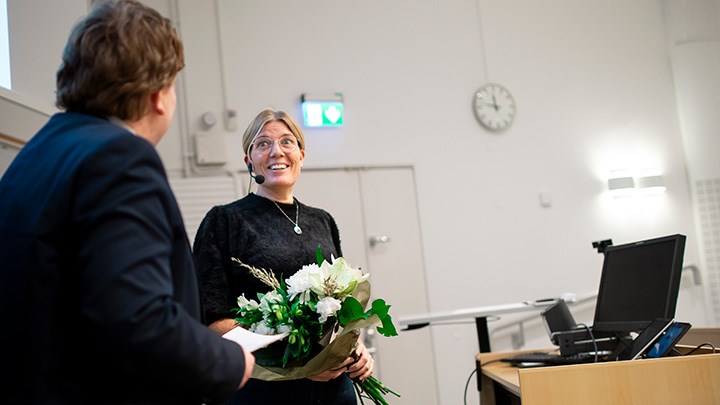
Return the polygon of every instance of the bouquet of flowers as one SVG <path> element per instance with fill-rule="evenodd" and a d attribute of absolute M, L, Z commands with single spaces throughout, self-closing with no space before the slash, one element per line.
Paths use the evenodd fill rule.
<path fill-rule="evenodd" d="M 306 265 L 286 280 L 278 280 L 271 270 L 259 269 L 248 265 L 235 258 L 232 259 L 269 287 L 268 293 L 258 293 L 257 300 L 245 298 L 244 294 L 238 297 L 238 307 L 233 310 L 236 314 L 235 320 L 241 326 L 261 335 L 286 334 L 286 338 L 254 353 L 257 361 L 252 376 L 263 380 L 284 380 L 305 378 L 336 367 L 351 355 L 356 348 L 361 329 L 376 326 L 379 333 L 385 336 L 398 335 L 388 312 L 390 306 L 382 299 L 374 299 L 369 309 L 365 310 L 370 295 L 369 276 L 358 269 L 353 268 L 341 257 L 326 261 L 319 248 L 316 252 L 316 263 Z M 353 381 L 360 397 L 364 393 L 376 404 L 388 404 L 383 397 L 389 393 L 400 396 L 371 375 L 364 381 Z"/>

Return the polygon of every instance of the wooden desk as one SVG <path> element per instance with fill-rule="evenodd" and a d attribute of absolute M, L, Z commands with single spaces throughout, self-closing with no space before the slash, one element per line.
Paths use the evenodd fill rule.
<path fill-rule="evenodd" d="M 501 404 L 520 404 L 527 405 L 550 404 L 611 404 L 615 405 L 630 404 L 720 404 L 720 353 L 669 357 L 658 359 L 648 359 L 563 366 L 528 368 L 517 368 L 503 362 L 493 361 L 519 352 L 481 353 L 476 358 L 480 365 L 480 396 L 482 405 Z"/>

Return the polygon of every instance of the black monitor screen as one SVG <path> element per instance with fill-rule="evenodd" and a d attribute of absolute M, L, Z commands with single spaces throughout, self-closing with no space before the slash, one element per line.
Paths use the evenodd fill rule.
<path fill-rule="evenodd" d="M 615 246 L 610 246 L 606 248 L 593 325 L 593 330 L 605 332 L 626 332 L 642 330 L 656 318 L 674 319 L 679 288 L 686 236 L 678 234 L 664 237 Z"/>

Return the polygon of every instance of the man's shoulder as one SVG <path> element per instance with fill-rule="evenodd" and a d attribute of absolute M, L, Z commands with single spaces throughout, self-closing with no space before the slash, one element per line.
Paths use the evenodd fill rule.
<path fill-rule="evenodd" d="M 146 144 L 152 147 L 148 142 L 134 135 L 126 129 L 115 124 L 106 119 L 84 114 L 68 112 L 56 113 L 28 144 L 42 143 L 55 148 L 79 148 L 88 152 L 114 142 L 138 144 L 139 145 Z"/>

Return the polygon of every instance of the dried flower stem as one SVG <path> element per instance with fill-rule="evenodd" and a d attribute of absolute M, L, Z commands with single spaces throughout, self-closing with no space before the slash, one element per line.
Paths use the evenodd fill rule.
<path fill-rule="evenodd" d="M 242 267 L 248 269 L 253 276 L 258 279 L 265 284 L 274 289 L 280 287 L 280 283 L 272 271 L 264 269 L 259 269 L 252 266 L 246 264 L 236 258 L 232 257 L 231 260 L 237 263 Z"/>

